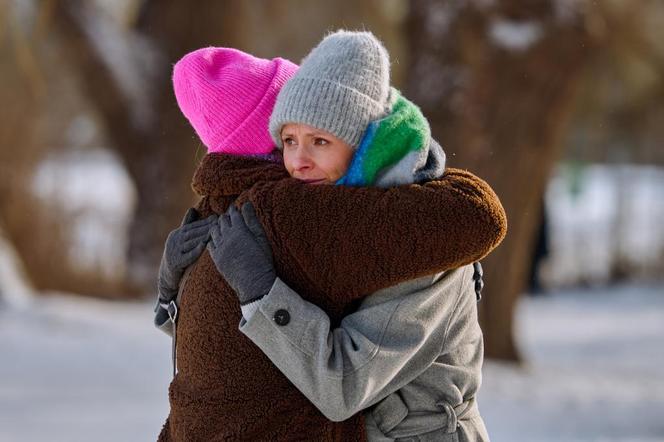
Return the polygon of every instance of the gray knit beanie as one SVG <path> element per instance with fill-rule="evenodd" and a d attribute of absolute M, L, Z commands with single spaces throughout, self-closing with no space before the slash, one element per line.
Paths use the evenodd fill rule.
<path fill-rule="evenodd" d="M 269 130 L 278 147 L 282 147 L 280 133 L 283 126 L 289 123 L 302 123 L 329 132 L 355 148 L 357 148 L 369 123 L 389 113 L 389 55 L 379 40 L 371 32 L 354 32 L 341 30 L 327 36 L 304 58 L 298 71 L 284 86 L 278 96 L 269 124 Z"/>

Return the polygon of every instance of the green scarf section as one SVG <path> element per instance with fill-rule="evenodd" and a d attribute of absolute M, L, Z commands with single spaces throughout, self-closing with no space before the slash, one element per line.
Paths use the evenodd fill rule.
<path fill-rule="evenodd" d="M 386 116 L 370 123 L 351 162 L 347 173 L 336 184 L 355 186 L 369 186 L 374 185 L 382 187 L 416 182 L 420 179 L 435 175 L 441 175 L 444 170 L 444 152 L 432 139 L 428 122 L 418 107 L 401 95 L 397 89 L 391 88 L 392 111 Z M 431 152 L 430 147 L 438 148 L 436 152 Z M 431 161 L 427 161 L 432 155 L 436 158 Z"/>

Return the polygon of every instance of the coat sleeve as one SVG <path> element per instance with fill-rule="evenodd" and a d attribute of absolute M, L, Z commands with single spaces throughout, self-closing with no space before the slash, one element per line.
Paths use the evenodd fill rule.
<path fill-rule="evenodd" d="M 279 279 L 262 302 L 257 312 L 247 321 L 241 320 L 240 330 L 260 348 L 289 380 L 331 421 L 341 421 L 374 404 L 410 382 L 425 370 L 436 360 L 444 343 L 451 319 L 464 291 L 472 279 L 472 267 L 467 266 L 450 272 L 421 278 L 382 290 L 368 297 L 358 311 L 345 317 L 338 328 L 331 329 L 329 317 L 318 307 L 304 300 Z"/>
<path fill-rule="evenodd" d="M 449 168 L 441 179 L 418 185 L 407 185 L 390 188 L 362 188 L 342 186 L 321 186 L 307 185 L 293 179 L 262 183 L 255 186 L 238 200 L 239 204 L 252 201 L 270 242 L 288 251 L 305 276 L 317 282 L 321 290 L 334 298 L 351 293 L 364 295 L 405 281 L 468 264 L 483 258 L 501 242 L 507 230 L 506 216 L 499 199 L 487 183 L 469 172 Z"/>

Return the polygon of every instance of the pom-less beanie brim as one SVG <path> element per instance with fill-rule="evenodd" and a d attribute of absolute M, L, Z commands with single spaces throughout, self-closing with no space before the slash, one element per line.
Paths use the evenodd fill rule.
<path fill-rule="evenodd" d="M 354 148 L 358 147 L 362 137 L 370 122 L 389 113 L 389 55 L 380 41 L 372 33 L 341 30 L 326 36 L 303 60 L 299 70 L 283 88 L 278 97 L 269 124 L 270 134 L 277 146 L 282 147 L 280 132 L 284 124 L 293 123 L 306 124 L 330 133 L 344 141 Z"/>
<path fill-rule="evenodd" d="M 269 123 L 270 133 L 277 146 L 281 148 L 282 144 L 280 132 L 284 125 L 291 123 L 298 123 L 305 124 L 330 133 L 353 147 L 357 147 L 366 129 L 367 115 L 380 116 L 387 112 L 386 104 L 381 104 L 355 89 L 324 79 L 295 77 L 286 83 L 277 102 L 271 119 Z"/>

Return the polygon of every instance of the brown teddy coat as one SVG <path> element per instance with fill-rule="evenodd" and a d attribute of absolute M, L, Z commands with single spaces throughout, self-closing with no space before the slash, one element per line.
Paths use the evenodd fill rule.
<path fill-rule="evenodd" d="M 496 196 L 486 183 L 467 172 L 449 169 L 441 179 L 430 183 L 388 189 L 306 185 L 288 177 L 283 166 L 255 159 L 211 153 L 203 159 L 194 177 L 193 188 L 202 198 L 198 206 L 202 216 L 224 212 L 233 201 L 253 203 L 271 244 L 277 274 L 296 291 L 325 310 L 336 324 L 367 294 L 409 279 L 470 263 L 484 257 L 503 239 L 506 229 L 505 214 Z M 237 330 L 241 315 L 237 297 L 217 271 L 209 255 L 205 252 L 182 281 L 182 294 L 177 332 L 178 372 L 169 389 L 171 412 L 160 436 L 159 441 L 206 441 L 229 440 L 271 441 L 365 441 L 363 417 L 359 414 L 343 422 L 329 422 L 287 379 L 252 342 Z"/>

